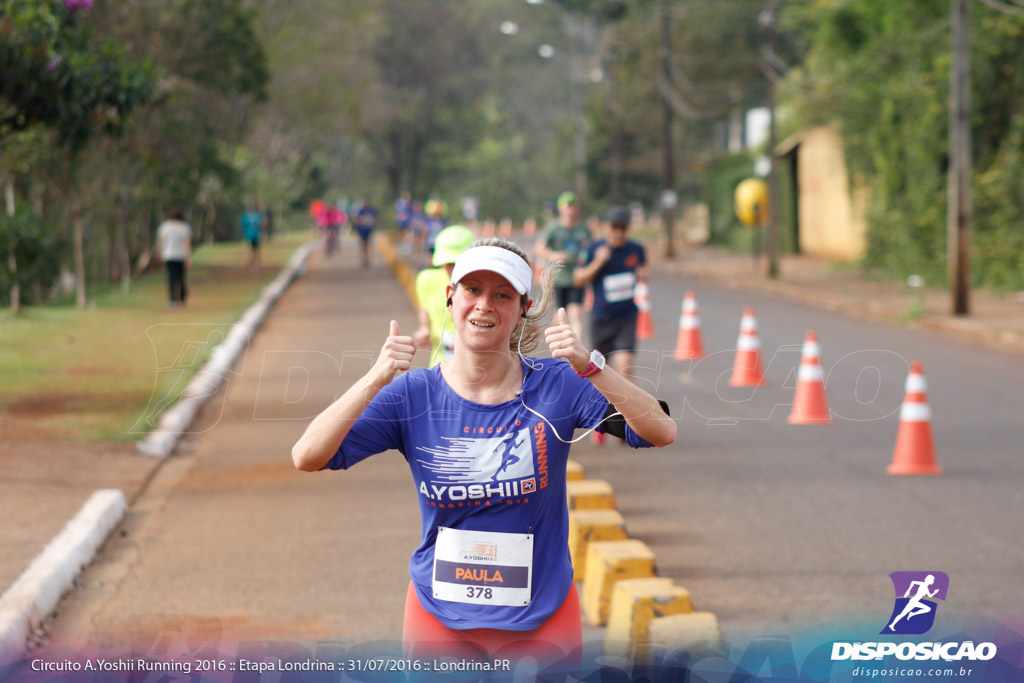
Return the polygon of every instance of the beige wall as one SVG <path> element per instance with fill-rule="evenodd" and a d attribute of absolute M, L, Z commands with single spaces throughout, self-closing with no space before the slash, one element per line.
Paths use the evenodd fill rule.
<path fill-rule="evenodd" d="M 854 260 L 863 256 L 866 246 L 866 225 L 862 217 L 865 196 L 863 191 L 856 191 L 852 198 L 838 126 L 833 125 L 815 128 L 801 133 L 797 150 L 798 162 L 800 248 L 802 252 L 838 260 Z"/>

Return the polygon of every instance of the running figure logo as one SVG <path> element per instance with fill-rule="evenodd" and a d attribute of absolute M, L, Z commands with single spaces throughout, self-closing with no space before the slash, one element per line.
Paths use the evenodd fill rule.
<path fill-rule="evenodd" d="M 948 591 L 949 579 L 945 573 L 936 571 L 903 571 L 890 574 L 896 596 L 893 611 L 885 628 L 879 633 L 886 634 L 912 635 L 925 633 L 932 627 L 936 614 L 937 604 L 934 600 L 945 600 Z"/>
<path fill-rule="evenodd" d="M 492 481 L 497 481 L 499 475 L 520 461 L 520 457 L 515 454 L 514 450 L 520 448 L 523 444 L 526 435 L 521 437 L 516 441 L 515 436 L 518 432 L 510 432 L 502 441 L 496 449 L 500 454 L 500 465 L 491 478 Z"/>
<path fill-rule="evenodd" d="M 526 429 L 514 430 L 497 437 L 484 438 L 462 437 L 445 439 L 445 443 L 436 447 L 419 446 L 419 450 L 431 456 L 417 459 L 424 469 L 431 473 L 433 480 L 440 484 L 456 484 L 493 483 L 535 476 L 534 455 L 532 442 Z"/>

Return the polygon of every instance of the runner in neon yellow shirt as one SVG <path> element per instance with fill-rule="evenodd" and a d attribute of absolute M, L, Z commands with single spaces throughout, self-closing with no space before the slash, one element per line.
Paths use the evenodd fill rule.
<path fill-rule="evenodd" d="M 441 333 L 447 313 L 445 293 L 457 257 L 475 240 L 475 236 L 471 230 L 461 225 L 452 225 L 438 233 L 435 243 L 432 264 L 436 267 L 422 270 L 418 273 L 415 284 L 420 326 L 413 334 L 414 342 L 421 348 L 430 349 L 430 366 L 452 357 L 454 346 L 454 327 L 449 323 L 442 339 Z M 441 350 L 437 352 L 439 345 Z"/>

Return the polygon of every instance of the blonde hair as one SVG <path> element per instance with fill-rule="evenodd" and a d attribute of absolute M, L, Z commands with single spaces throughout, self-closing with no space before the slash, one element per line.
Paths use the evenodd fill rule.
<path fill-rule="evenodd" d="M 543 328 L 541 322 L 546 315 L 550 304 L 554 269 L 549 266 L 540 274 L 539 281 L 532 289 L 539 289 L 538 296 L 534 298 L 534 304 L 527 311 L 525 318 L 513 330 L 510 338 L 509 347 L 512 352 L 521 351 L 528 353 L 536 349 Z M 501 238 L 494 237 L 477 240 L 467 247 L 467 251 L 477 247 L 491 246 L 506 249 L 523 259 L 532 269 L 532 265 L 526 253 L 517 244 Z M 520 302 L 524 309 L 529 303 L 529 296 L 523 293 Z"/>

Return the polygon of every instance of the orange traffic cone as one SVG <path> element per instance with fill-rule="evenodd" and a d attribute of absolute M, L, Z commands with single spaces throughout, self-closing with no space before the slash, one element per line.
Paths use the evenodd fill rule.
<path fill-rule="evenodd" d="M 687 291 L 682 306 L 677 344 L 673 358 L 677 360 L 699 359 L 705 355 L 702 342 L 700 321 L 697 302 L 692 291 Z"/>
<path fill-rule="evenodd" d="M 832 422 L 826 398 L 823 375 L 820 363 L 820 354 L 816 335 L 813 331 L 809 331 L 804 342 L 793 409 L 788 419 L 790 424 L 827 424 Z"/>
<path fill-rule="evenodd" d="M 900 411 L 900 425 L 892 462 L 886 472 L 891 475 L 937 475 L 942 473 L 942 469 L 937 465 L 935 455 L 931 429 L 931 415 L 926 396 L 926 384 L 919 361 L 913 361 L 910 372 L 906 381 L 905 398 Z"/>
<path fill-rule="evenodd" d="M 747 307 L 742 318 L 740 332 L 737 342 L 737 348 L 732 376 L 730 380 L 730 386 L 739 387 L 760 386 L 765 383 L 761 361 L 761 346 L 756 318 L 752 307 Z"/>
<path fill-rule="evenodd" d="M 645 283 L 637 283 L 635 293 L 634 300 L 638 308 L 637 327 L 637 339 L 646 340 L 650 340 L 656 337 L 652 319 L 650 298 L 648 285 Z"/>

